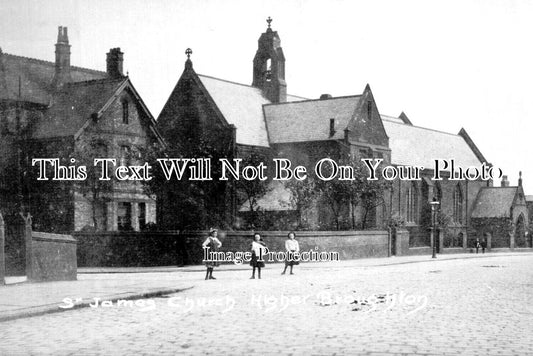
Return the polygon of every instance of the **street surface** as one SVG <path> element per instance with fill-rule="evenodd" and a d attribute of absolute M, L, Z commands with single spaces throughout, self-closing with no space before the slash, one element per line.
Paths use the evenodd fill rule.
<path fill-rule="evenodd" d="M 0 323 L 0 355 L 46 354 L 61 355 L 202 355 L 270 355 L 274 354 L 319 355 L 533 355 L 533 253 L 524 253 L 516 256 L 491 255 L 468 259 L 440 260 L 384 266 L 355 265 L 353 261 L 306 264 L 294 267 L 295 275 L 281 275 L 282 265 L 268 265 L 262 272 L 263 279 L 250 280 L 251 271 L 218 269 L 214 273 L 216 280 L 205 281 L 203 272 L 168 272 L 137 274 L 80 275 L 80 279 L 104 279 L 106 283 L 125 278 L 160 278 L 168 281 L 168 287 L 193 286 L 185 291 L 167 296 L 103 306 L 100 300 L 97 307 L 80 309 Z M 77 295 L 66 295 L 74 303 Z M 68 308 L 70 304 L 66 300 L 61 306 Z"/>

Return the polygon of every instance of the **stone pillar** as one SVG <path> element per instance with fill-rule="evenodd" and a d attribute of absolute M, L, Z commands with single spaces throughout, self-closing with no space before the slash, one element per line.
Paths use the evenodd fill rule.
<path fill-rule="evenodd" d="M 25 248 L 26 276 L 28 281 L 31 281 L 33 278 L 33 263 L 32 256 L 33 258 L 32 249 L 32 221 L 31 216 L 28 212 L 26 216 L 20 213 L 24 221 L 24 232 Z"/>
<path fill-rule="evenodd" d="M 439 253 L 443 253 L 443 251 L 444 245 L 443 247 L 444 236 L 445 232 L 443 230 L 439 229 L 437 229 L 436 232 L 437 232 L 438 242 L 438 249 Z"/>
<path fill-rule="evenodd" d="M 4 228 L 5 226 L 3 218 L 0 212 L 0 285 L 4 285 L 5 283 L 5 232 Z"/>
<path fill-rule="evenodd" d="M 116 231 L 118 230 L 117 211 L 117 203 L 112 201 L 113 202 L 108 202 L 106 206 L 107 208 L 107 231 Z"/>
<path fill-rule="evenodd" d="M 514 232 L 510 232 L 509 234 L 510 244 L 510 249 L 513 250 L 514 250 L 515 246 L 515 234 Z"/>
<path fill-rule="evenodd" d="M 467 251 L 468 245 L 467 247 L 468 237 L 466 229 L 463 232 L 463 239 L 462 244 L 463 250 Z"/>
<path fill-rule="evenodd" d="M 489 252 L 491 251 L 492 235 L 489 231 L 486 235 L 487 241 L 487 251 Z"/>
<path fill-rule="evenodd" d="M 138 202 L 132 202 L 131 205 L 132 210 L 131 211 L 131 221 L 132 227 L 134 231 L 140 231 L 139 220 L 139 211 Z"/>

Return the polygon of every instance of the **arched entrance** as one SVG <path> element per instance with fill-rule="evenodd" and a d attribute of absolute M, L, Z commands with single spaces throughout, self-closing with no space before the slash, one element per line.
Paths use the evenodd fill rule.
<path fill-rule="evenodd" d="M 520 214 L 520 215 L 517 220 L 516 224 L 515 233 L 515 246 L 518 247 L 527 247 L 526 235 L 525 234 L 526 229 L 525 222 L 525 218 L 523 214 Z"/>

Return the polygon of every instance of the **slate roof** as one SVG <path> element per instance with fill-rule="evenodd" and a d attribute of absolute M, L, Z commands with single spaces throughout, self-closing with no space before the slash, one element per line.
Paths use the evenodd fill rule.
<path fill-rule="evenodd" d="M 412 165 L 422 166 L 426 168 L 433 168 L 435 159 L 454 159 L 457 166 L 465 167 L 474 166 L 479 166 L 481 163 L 473 151 L 463 138 L 458 135 L 401 123 L 396 120 L 392 120 L 385 116 L 382 116 L 382 121 L 389 139 L 389 144 L 391 151 L 391 160 L 393 164 L 402 165 Z"/>
<path fill-rule="evenodd" d="M 471 218 L 478 218 L 505 217 L 510 217 L 510 208 L 512 207 L 517 191 L 518 187 L 482 187 L 478 193 L 477 198 L 474 204 Z"/>
<path fill-rule="evenodd" d="M 357 105 L 361 96 L 351 96 L 312 100 L 266 105 L 264 107 L 265 117 L 271 143 L 280 143 L 314 141 L 321 140 L 335 140 L 344 138 L 344 130 L 347 126 L 355 111 Z M 335 119 L 335 134 L 330 137 L 330 119 Z"/>
<path fill-rule="evenodd" d="M 199 74 L 197 75 L 228 123 L 237 126 L 236 139 L 238 144 L 251 145 L 267 147 L 269 146 L 268 136 L 264 118 L 262 106 L 271 103 L 267 98 L 263 96 L 261 89 L 254 87 L 204 75 Z M 304 99 L 297 96 L 287 95 L 287 100 L 291 101 Z"/>
<path fill-rule="evenodd" d="M 55 71 L 55 63 L 42 60 L 3 53 L 0 56 L 0 99 L 5 99 L 18 100 L 19 86 L 19 79 L 20 77 L 21 100 L 39 104 L 48 105 L 50 100 L 50 85 L 53 79 Z M 73 82 L 84 81 L 104 78 L 108 75 L 104 72 L 72 66 L 71 67 L 71 78 Z"/>
<path fill-rule="evenodd" d="M 74 135 L 82 128 L 86 120 L 90 118 L 93 113 L 99 112 L 110 99 L 112 99 L 119 87 L 129 79 L 125 78 L 113 79 L 109 78 L 82 82 L 65 84 L 61 92 L 54 95 L 51 101 L 52 105 L 46 112 L 43 119 L 38 121 L 34 129 L 33 138 L 45 138 Z"/>

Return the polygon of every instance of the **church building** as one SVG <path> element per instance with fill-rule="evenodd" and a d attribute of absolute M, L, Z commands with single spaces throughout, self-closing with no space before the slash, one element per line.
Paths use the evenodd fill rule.
<path fill-rule="evenodd" d="M 266 31 L 260 35 L 257 50 L 253 59 L 251 85 L 238 83 L 212 76 L 197 73 L 190 58 L 192 51 L 188 49 L 184 70 L 157 121 L 158 128 L 170 146 L 177 145 L 185 152 L 191 152 L 190 147 L 208 142 L 225 157 L 243 158 L 253 152 L 290 159 L 293 164 L 311 167 L 319 160 L 326 157 L 337 159 L 347 155 L 357 158 L 380 158 L 385 164 L 425 167 L 419 180 L 395 180 L 380 198 L 382 202 L 369 212 L 357 211 L 357 220 L 367 228 L 385 229 L 395 223 L 409 230 L 411 247 L 430 246 L 429 227 L 435 227 L 437 249 L 451 248 L 466 249 L 479 232 L 473 228 L 472 219 L 479 210 L 480 199 L 492 188 L 492 180 L 449 180 L 449 174 L 443 171 L 441 180 L 433 180 L 434 159 L 455 159 L 455 164 L 464 167 L 490 165 L 464 129 L 454 134 L 417 126 L 403 112 L 398 116 L 381 115 L 369 84 L 358 94 L 339 97 L 324 94 L 317 98 L 306 98 L 289 93 L 285 75 L 285 58 L 279 34 L 273 30 L 270 17 Z M 275 217 L 266 224 L 272 229 L 283 230 L 298 227 L 294 222 L 279 226 L 280 216 L 291 217 L 291 194 L 281 182 L 273 182 L 269 190 L 256 202 L 259 210 Z M 306 213 L 306 229 L 350 229 L 350 209 L 342 209 L 336 225 L 331 213 L 319 196 Z M 229 212 L 232 227 L 240 227 L 241 218 L 251 211 L 247 204 L 239 204 L 232 196 L 232 188 L 228 186 L 222 195 L 222 209 Z M 431 203 L 435 199 L 440 205 L 435 217 L 431 216 Z M 505 243 L 510 247 L 508 238 Z"/>

